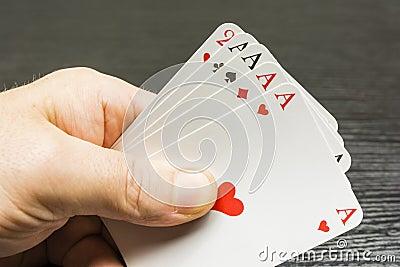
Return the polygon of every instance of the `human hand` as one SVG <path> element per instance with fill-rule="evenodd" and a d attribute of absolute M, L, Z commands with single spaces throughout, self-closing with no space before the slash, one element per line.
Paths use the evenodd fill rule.
<path fill-rule="evenodd" d="M 129 105 L 133 97 L 139 89 L 123 81 L 87 68 L 74 68 L 54 72 L 32 83 L 0 94 L 0 258 L 0 266 L 40 266 L 49 262 L 59 265 L 72 266 L 104 265 L 121 266 L 113 241 L 97 216 L 127 221 L 132 223 L 153 226 L 167 226 L 181 224 L 203 216 L 212 207 L 213 203 L 193 208 L 180 208 L 161 203 L 142 192 L 129 173 L 122 152 L 108 149 L 121 134 L 125 113 L 128 108 L 128 118 L 131 122 L 154 97 L 151 92 L 139 99 L 135 97 L 133 105 Z M 199 184 L 199 178 L 204 184 L 213 183 L 213 179 L 208 173 L 191 175 L 179 172 L 165 163 L 165 178 L 173 182 L 176 174 L 185 176 L 186 182 L 192 180 L 195 184 Z M 213 187 L 206 198 L 215 200 L 217 189 Z"/>

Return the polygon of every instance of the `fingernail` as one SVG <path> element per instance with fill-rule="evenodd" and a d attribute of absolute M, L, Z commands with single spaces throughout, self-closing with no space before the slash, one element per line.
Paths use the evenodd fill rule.
<path fill-rule="evenodd" d="M 206 175 L 203 173 L 199 173 L 177 172 L 175 176 L 174 183 L 175 186 L 174 191 L 174 195 L 175 203 L 177 203 L 177 212 L 186 214 L 191 213 L 196 213 L 201 211 L 208 207 L 210 203 L 214 202 L 216 198 L 217 192 L 216 186 L 214 180 L 211 175 Z"/>

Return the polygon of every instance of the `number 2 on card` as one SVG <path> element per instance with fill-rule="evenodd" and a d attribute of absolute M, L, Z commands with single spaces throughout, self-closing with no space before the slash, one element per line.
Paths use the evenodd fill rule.
<path fill-rule="evenodd" d="M 228 38 L 224 39 L 218 40 L 216 42 L 221 46 L 225 45 L 223 44 L 229 41 L 235 34 L 233 31 L 228 29 L 228 31 L 227 29 L 224 33 L 224 36 Z"/>

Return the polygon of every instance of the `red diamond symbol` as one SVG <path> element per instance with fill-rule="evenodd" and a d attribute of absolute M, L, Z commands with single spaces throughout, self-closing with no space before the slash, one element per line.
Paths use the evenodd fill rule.
<path fill-rule="evenodd" d="M 245 89 L 239 88 L 237 97 L 240 98 L 242 98 L 247 99 L 248 89 Z"/>

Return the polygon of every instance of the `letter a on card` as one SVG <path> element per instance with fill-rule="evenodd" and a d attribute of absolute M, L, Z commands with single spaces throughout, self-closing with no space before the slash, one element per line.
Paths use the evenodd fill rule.
<path fill-rule="evenodd" d="M 285 110 L 286 105 L 290 102 L 295 95 L 294 93 L 290 93 L 286 94 L 274 94 L 277 100 L 279 100 L 280 97 L 283 97 L 285 101 L 283 102 L 285 103 L 280 103 L 280 105 L 282 108 L 282 110 Z"/>
<path fill-rule="evenodd" d="M 265 91 L 266 91 L 266 90 L 268 86 L 272 81 L 275 78 L 276 74 L 277 73 L 273 73 L 269 74 L 261 75 L 256 75 L 256 77 L 259 81 L 261 77 L 262 78 L 263 78 L 267 81 L 263 84 L 262 85 L 263 87 Z"/>

